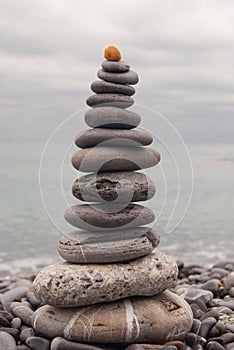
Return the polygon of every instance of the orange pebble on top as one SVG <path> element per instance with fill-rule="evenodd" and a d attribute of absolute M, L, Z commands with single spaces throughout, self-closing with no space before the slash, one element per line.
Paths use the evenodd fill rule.
<path fill-rule="evenodd" d="M 109 46 L 105 49 L 104 54 L 104 56 L 107 60 L 112 61 L 117 61 L 121 60 L 121 54 L 118 48 L 114 46 Z"/>

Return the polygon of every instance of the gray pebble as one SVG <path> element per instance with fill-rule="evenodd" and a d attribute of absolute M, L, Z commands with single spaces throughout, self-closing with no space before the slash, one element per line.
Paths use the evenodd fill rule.
<path fill-rule="evenodd" d="M 36 309 L 40 306 L 40 303 L 35 296 L 32 290 L 29 290 L 26 295 L 27 298 L 32 306 Z"/>
<path fill-rule="evenodd" d="M 213 296 L 212 292 L 208 291 L 198 288 L 190 287 L 186 287 L 188 288 L 178 288 L 176 293 L 182 296 L 183 296 L 188 303 L 192 303 L 198 300 L 199 299 L 203 301 L 206 305 L 211 299 L 212 301 Z"/>
<path fill-rule="evenodd" d="M 126 72 L 130 70 L 130 66 L 125 62 L 121 60 L 119 61 L 111 61 L 105 60 L 102 64 L 102 68 L 106 71 L 116 73 L 121 73 Z"/>
<path fill-rule="evenodd" d="M 16 350 L 16 344 L 14 338 L 9 334 L 5 332 L 0 331 L 0 350 Z"/>
<path fill-rule="evenodd" d="M 20 287 L 17 287 L 10 290 L 5 293 L 0 295 L 0 301 L 3 306 L 4 310 L 5 310 L 9 312 L 11 311 L 10 307 L 12 302 L 15 300 L 20 300 L 24 297 L 25 297 L 27 292 L 29 288 L 24 286 Z"/>
<path fill-rule="evenodd" d="M 201 323 L 202 322 L 198 319 L 194 318 L 193 321 L 193 322 L 191 330 L 192 333 L 198 334 L 200 329 Z"/>
<path fill-rule="evenodd" d="M 20 345 L 15 348 L 18 350 L 28 350 L 32 349 L 30 348 L 24 344 Z"/>
<path fill-rule="evenodd" d="M 25 325 L 31 326 L 31 318 L 33 314 L 34 313 L 32 309 L 26 306 L 22 305 L 22 303 L 18 302 L 13 302 L 11 305 L 11 309 L 14 315 L 20 318 Z"/>
<path fill-rule="evenodd" d="M 209 303 L 210 306 L 222 306 L 232 309 L 230 310 L 234 310 L 234 299 L 227 300 L 217 299 L 212 299 Z"/>
<path fill-rule="evenodd" d="M 219 290 L 220 281 L 217 279 L 211 279 L 209 280 L 201 286 L 202 289 L 211 291 L 214 295 L 218 295 L 217 294 Z"/>
<path fill-rule="evenodd" d="M 134 101 L 132 97 L 125 95 L 121 94 L 107 93 L 98 93 L 100 94 L 95 94 L 88 97 L 86 101 L 87 105 L 91 107 L 101 107 L 107 106 L 112 107 L 123 108 L 127 108 L 133 105 Z"/>
<path fill-rule="evenodd" d="M 11 323 L 11 327 L 16 329 L 20 329 L 20 328 L 22 324 L 21 319 L 17 317 L 16 317 L 12 319 Z"/>
<path fill-rule="evenodd" d="M 100 127 L 115 129 L 116 128 L 127 129 L 131 129 L 136 127 L 140 124 L 141 120 L 140 115 L 134 112 L 127 110 L 119 108 L 113 107 L 95 107 L 97 108 L 92 108 L 87 111 L 85 115 L 85 121 L 87 125 L 93 128 Z"/>
<path fill-rule="evenodd" d="M 229 289 L 229 293 L 230 297 L 234 298 L 234 287 L 232 287 Z"/>
<path fill-rule="evenodd" d="M 100 347 L 95 345 L 89 344 L 80 343 L 69 341 L 61 337 L 58 337 L 54 338 L 51 344 L 51 350 L 106 350 L 111 349 L 109 350 L 114 350 L 114 348 L 110 346 L 106 346 L 104 345 Z"/>
<path fill-rule="evenodd" d="M 199 335 L 204 338 L 206 338 L 208 333 L 213 326 L 217 323 L 217 320 L 213 317 L 209 317 L 205 319 L 201 322 L 201 326 L 199 331 Z"/>
<path fill-rule="evenodd" d="M 15 340 L 16 344 L 18 342 L 19 336 L 19 330 L 12 328 L 5 327 L 1 327 L 0 330 L 3 332 L 7 333 L 12 336 Z"/>
<path fill-rule="evenodd" d="M 109 93 L 122 94 L 126 95 L 131 96 L 135 93 L 135 89 L 131 86 L 129 85 L 117 84 L 100 80 L 96 80 L 98 81 L 94 81 L 91 85 L 91 90 L 96 93 L 98 94 L 101 93 Z"/>
<path fill-rule="evenodd" d="M 219 318 L 219 314 L 217 310 L 210 309 L 209 311 L 204 314 L 203 315 L 200 320 L 202 321 L 206 318 L 210 317 L 214 317 L 218 322 Z"/>
<path fill-rule="evenodd" d="M 115 73 L 107 72 L 102 69 L 100 69 L 97 74 L 98 78 L 99 78 L 106 81 L 115 83 L 122 84 L 134 85 L 138 83 L 139 79 L 138 75 L 135 71 L 129 70 L 128 72 L 120 73 Z"/>
<path fill-rule="evenodd" d="M 224 277 L 223 281 L 224 285 L 224 287 L 228 290 L 233 287 L 234 289 L 234 271 L 230 273 L 225 277 Z"/>
<path fill-rule="evenodd" d="M 26 343 L 31 349 L 36 350 L 49 350 L 50 348 L 50 341 L 47 339 L 40 337 L 33 336 L 26 339 Z"/>
<path fill-rule="evenodd" d="M 31 337 L 35 335 L 35 330 L 34 332 L 33 328 L 29 328 L 27 327 L 23 329 L 22 330 L 20 334 L 19 338 L 21 342 L 25 342 L 27 338 Z"/>
<path fill-rule="evenodd" d="M 231 343 L 230 343 L 226 345 L 225 346 L 225 350 L 234 350 L 234 342 L 233 342 Z"/>
<path fill-rule="evenodd" d="M 7 327 L 9 326 L 11 321 L 12 321 L 13 317 L 12 314 L 7 311 L 1 310 L 0 311 L 0 326 Z"/>
<path fill-rule="evenodd" d="M 215 341 L 209 341 L 206 347 L 207 350 L 225 350 L 225 349 L 222 345 Z"/>

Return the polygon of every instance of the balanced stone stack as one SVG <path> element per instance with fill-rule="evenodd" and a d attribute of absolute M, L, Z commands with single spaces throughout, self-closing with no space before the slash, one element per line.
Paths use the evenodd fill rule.
<path fill-rule="evenodd" d="M 35 312 L 33 318 L 33 325 L 36 331 L 49 338 L 62 337 L 76 342 L 125 344 L 138 343 L 164 343 L 171 340 L 182 339 L 192 325 L 192 313 L 185 301 L 167 289 L 175 286 L 177 275 L 177 264 L 171 257 L 153 251 L 159 243 L 159 236 L 155 229 L 147 226 L 154 221 L 154 214 L 152 210 L 135 202 L 146 201 L 155 195 L 155 187 L 151 179 L 139 170 L 155 166 L 160 160 L 160 154 L 148 146 L 154 140 L 149 133 L 136 128 L 140 123 L 141 118 L 137 113 L 127 110 L 134 102 L 131 96 L 136 92 L 132 86 L 138 82 L 138 75 L 121 59 L 119 51 L 114 47 L 108 47 L 105 51 L 105 60 L 97 74 L 100 79 L 92 83 L 91 88 L 95 94 L 86 99 L 90 107 L 85 116 L 85 121 L 91 128 L 81 133 L 75 140 L 76 145 L 82 149 L 76 152 L 72 158 L 72 164 L 79 171 L 89 173 L 75 180 L 72 189 L 73 195 L 85 203 L 72 206 L 65 213 L 65 220 L 77 229 L 71 233 L 63 235 L 59 241 L 58 248 L 60 255 L 67 261 L 46 267 L 39 273 L 34 282 L 34 294 L 44 305 Z"/>

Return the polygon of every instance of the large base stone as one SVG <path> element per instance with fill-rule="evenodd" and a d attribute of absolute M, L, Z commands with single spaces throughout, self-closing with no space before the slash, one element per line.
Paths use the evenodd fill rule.
<path fill-rule="evenodd" d="M 134 297 L 121 300 L 114 302 L 78 308 L 68 308 L 64 309 L 46 305 L 38 309 L 34 314 L 32 321 L 33 328 L 38 332 L 48 338 L 63 337 L 69 340 L 76 341 L 96 343 L 131 343 L 136 342 L 141 343 L 145 342 L 164 343 L 168 341 L 182 339 L 190 329 L 192 324 L 192 313 L 188 304 L 180 297 L 169 291 L 166 291 L 160 294 L 150 297 Z"/>

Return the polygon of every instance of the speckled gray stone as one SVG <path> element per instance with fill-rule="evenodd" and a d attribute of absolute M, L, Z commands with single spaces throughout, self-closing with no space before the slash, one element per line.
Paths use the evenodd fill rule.
<path fill-rule="evenodd" d="M 87 111 L 85 115 L 85 121 L 87 125 L 93 128 L 98 127 L 112 128 L 131 129 L 137 127 L 140 123 L 141 119 L 140 115 L 134 112 L 127 110 L 119 108 L 113 107 L 109 107 L 100 107 L 92 108 Z"/>
<path fill-rule="evenodd" d="M 36 277 L 33 284 L 36 297 L 43 303 L 59 307 L 72 307 L 96 304 L 102 302 L 108 302 L 132 296 L 150 296 L 161 292 L 167 288 L 175 286 L 178 271 L 176 262 L 172 258 L 161 253 L 153 253 L 149 255 L 126 263 L 98 264 L 82 264 L 58 263 L 45 267 Z"/>
<path fill-rule="evenodd" d="M 151 297 L 138 297 L 128 298 L 111 303 L 108 303 L 79 308 L 56 308 L 52 306 L 46 305 L 38 309 L 35 313 L 33 323 L 35 329 L 46 337 L 53 338 L 60 336 L 72 341 L 98 343 L 138 343 L 149 342 L 157 344 L 173 340 L 183 339 L 186 333 L 190 330 L 192 323 L 192 314 L 188 304 L 180 297 L 169 291 L 166 291 L 161 294 L 155 295 Z"/>
<path fill-rule="evenodd" d="M 101 93 L 99 94 L 95 94 L 88 97 L 86 101 L 87 105 L 92 106 L 90 107 L 106 106 L 122 108 L 127 108 L 133 105 L 134 101 L 132 97 L 125 95 L 121 94 L 105 93 Z"/>
<path fill-rule="evenodd" d="M 149 145 L 153 142 L 153 138 L 151 134 L 141 129 L 129 130 L 115 129 L 101 128 L 96 128 L 92 129 L 87 129 L 78 134 L 75 140 L 76 145 L 81 148 L 93 147 L 105 141 L 105 145 L 116 146 L 131 146 L 133 140 L 135 141 L 134 146 L 145 146 Z"/>
<path fill-rule="evenodd" d="M 151 209 L 137 204 L 119 203 L 100 203 L 89 205 L 90 204 L 75 205 L 71 207 L 66 210 L 64 216 L 65 220 L 73 226 L 83 229 L 88 230 L 102 229 L 117 228 L 129 228 L 136 227 L 149 224 L 149 223 L 153 222 L 155 218 L 154 213 Z"/>
<path fill-rule="evenodd" d="M 106 232 L 101 232 L 75 231 L 66 235 L 62 235 L 59 241 L 58 248 L 59 253 L 66 261 L 74 263 L 96 263 L 117 262 L 126 261 L 150 254 L 159 243 L 160 239 L 159 235 L 156 230 L 148 227 L 139 227 L 139 228 L 124 230 L 109 230 Z"/>
<path fill-rule="evenodd" d="M 73 195 L 80 200 L 88 202 L 101 202 L 105 201 L 110 202 L 114 201 L 119 202 L 125 202 L 127 197 L 130 202 L 145 201 L 152 198 L 155 194 L 156 190 L 153 181 L 149 177 L 142 173 L 138 172 L 104 172 L 99 174 L 91 173 L 80 177 L 73 183 L 72 190 Z"/>
<path fill-rule="evenodd" d="M 121 73 L 126 72 L 130 70 L 130 66 L 125 62 L 121 60 L 119 61 L 111 61 L 105 60 L 102 64 L 102 68 L 106 71 L 116 73 Z"/>
<path fill-rule="evenodd" d="M 109 93 L 122 94 L 126 95 L 131 96 L 135 93 L 135 88 L 129 85 L 118 84 L 109 82 L 107 82 L 100 80 L 96 80 L 98 81 L 94 81 L 91 85 L 91 90 L 96 93 Z"/>
<path fill-rule="evenodd" d="M 122 84 L 134 85 L 138 83 L 139 79 L 138 75 L 135 71 L 129 70 L 128 72 L 120 73 L 113 73 L 102 70 L 104 69 L 99 69 L 97 74 L 98 78 L 99 78 L 106 81 L 115 83 Z"/>
<path fill-rule="evenodd" d="M 105 142 L 101 144 L 103 145 L 81 150 L 74 153 L 71 160 L 74 167 L 78 170 L 83 172 L 116 171 L 132 171 L 139 170 L 155 166 L 160 160 L 160 154 L 154 149 L 150 147 L 130 147 L 104 146 Z M 136 143 L 132 140 L 132 144 Z"/>

